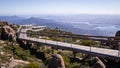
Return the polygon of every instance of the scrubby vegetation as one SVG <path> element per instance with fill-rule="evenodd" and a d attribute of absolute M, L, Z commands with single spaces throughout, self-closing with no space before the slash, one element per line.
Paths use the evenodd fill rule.
<path fill-rule="evenodd" d="M 47 67 L 52 55 L 52 51 L 51 47 L 46 46 L 43 44 L 33 44 L 27 43 L 29 44 L 24 44 L 22 41 L 18 40 L 16 41 L 18 42 L 7 40 L 5 40 L 4 43 L 5 46 L 3 46 L 2 50 L 4 53 L 4 55 L 1 55 L 0 58 L 2 58 L 2 62 L 10 62 L 11 57 L 14 57 L 12 58 L 17 59 L 30 62 L 29 64 L 20 65 L 16 65 L 15 68 L 45 68 Z M 93 43 L 88 41 L 86 42 L 82 41 L 76 38 L 67 37 L 66 39 L 66 37 L 62 37 L 62 35 L 71 35 L 72 33 L 70 32 L 62 31 L 59 29 L 58 28 L 54 29 L 46 28 L 48 29 L 44 29 L 44 30 L 39 32 L 39 33 L 43 34 L 41 36 L 37 35 L 34 35 L 28 34 L 28 36 L 33 37 L 38 37 L 36 38 L 40 37 L 46 39 L 48 39 L 58 41 L 72 43 L 81 44 L 85 44 L 89 46 L 89 44 Z M 54 53 L 59 54 L 63 57 L 65 64 L 66 68 L 86 68 L 90 67 L 88 61 L 84 61 L 80 62 L 72 61 L 73 57 L 73 53 L 72 51 L 62 50 L 64 51 L 60 50 L 54 49 Z M 81 55 L 81 53 L 79 53 L 78 52 L 77 57 L 84 58 Z M 13 29 L 17 31 L 17 30 L 19 26 L 15 27 L 15 28 L 11 26 Z M 32 33 L 32 31 L 27 31 L 28 33 Z M 34 34 L 37 34 L 38 32 L 34 32 Z M 59 34 L 59 38 L 58 36 Z M 8 56 L 9 54 L 9 58 Z M 16 44 L 18 45 L 15 45 Z"/>
<path fill-rule="evenodd" d="M 32 62 L 28 64 L 21 67 L 22 68 L 45 68 L 45 66 L 43 66 L 43 63 L 40 63 Z"/>
<path fill-rule="evenodd" d="M 0 66 L 2 62 L 2 64 L 4 64 L 8 65 L 12 60 L 13 57 L 13 61 L 15 59 L 30 62 L 26 64 L 19 64 L 14 67 L 15 68 L 46 68 L 48 67 L 48 63 L 49 63 L 52 56 L 53 50 L 51 49 L 54 49 L 54 54 L 60 54 L 62 56 L 65 63 L 65 67 L 68 68 L 92 68 L 92 66 L 97 62 L 95 61 L 89 57 L 89 58 L 82 59 L 87 56 L 85 56 L 84 57 L 82 53 L 76 53 L 76 57 L 75 58 L 73 54 L 74 52 L 66 50 L 56 49 L 57 48 L 52 48 L 43 44 L 33 43 L 26 43 L 18 39 L 16 41 L 12 41 L 7 39 L 6 41 L 5 39 L 3 44 L 0 44 Z M 59 28 L 54 29 L 46 28 L 46 29 L 39 31 L 34 31 L 28 30 L 27 32 L 29 37 L 41 38 L 46 39 L 57 41 L 65 42 L 70 43 L 83 45 L 88 46 L 98 47 L 100 46 L 100 42 L 96 41 L 88 40 L 83 40 L 76 37 L 72 38 L 73 33 L 60 30 Z M 2 27 L 6 25 L 8 25 L 14 29 L 16 32 L 19 26 L 18 25 L 14 25 L 13 23 L 13 25 L 9 24 L 6 22 L 2 21 L 2 23 L 0 20 L 0 27 Z M 2 33 L 1 29 L 0 31 L 0 35 Z M 1 39 L 0 41 L 1 43 Z"/>
<path fill-rule="evenodd" d="M 16 41 L 12 41 L 8 39 L 3 41 L 5 42 L 1 44 L 2 39 L 0 39 L 0 66 L 4 64 L 4 65 L 8 66 L 9 63 L 13 60 L 22 60 L 24 62 L 29 62 L 27 63 L 18 64 L 13 68 L 47 68 L 50 61 L 51 60 L 53 51 L 52 48 L 43 44 L 33 43 L 35 44 L 31 43 L 26 43 L 18 39 Z M 100 42 L 96 41 L 89 40 L 85 40 L 81 39 L 76 36 L 73 37 L 74 34 L 70 32 L 62 31 L 62 30 L 58 28 L 54 29 L 46 28 L 46 29 L 39 31 L 34 31 L 28 30 L 27 32 L 29 37 L 41 38 L 46 39 L 58 41 L 70 43 L 83 45 L 88 46 L 98 47 L 100 46 Z M 84 54 L 80 53 L 76 53 L 76 57 L 73 56 L 74 52 L 66 50 L 64 50 L 53 48 L 54 50 L 54 54 L 60 54 L 62 56 L 65 63 L 65 67 L 68 68 L 92 68 L 92 66 L 97 62 L 95 61 L 89 57 L 84 59 L 82 58 L 87 57 L 82 55 Z M 1 28 L 6 25 L 11 27 L 11 28 L 15 30 L 16 33 L 17 29 L 18 31 L 19 25 L 9 24 L 8 22 L 4 21 L 0 21 L 0 35 L 2 32 Z"/>
<path fill-rule="evenodd" d="M 89 40 L 81 40 L 81 44 L 87 46 L 92 46 L 96 47 L 100 45 L 100 43 L 98 42 L 93 41 Z"/>
<path fill-rule="evenodd" d="M 14 67 L 17 68 L 46 68 L 51 58 L 52 52 L 51 48 L 49 47 L 45 47 L 42 43 L 41 45 L 40 43 L 38 48 L 34 48 L 36 47 L 36 44 L 33 45 L 27 44 L 23 46 L 21 45 L 13 45 L 9 44 L 9 41 L 4 42 L 8 45 L 6 46 L 4 46 L 2 50 L 7 53 L 11 54 L 11 56 L 12 56 L 16 59 L 27 61 L 31 62 L 28 64 L 22 65 L 18 65 Z M 88 68 L 89 66 L 89 62 L 87 61 L 79 62 L 75 62 L 71 61 L 72 56 L 73 58 L 73 53 L 72 51 L 62 50 L 64 51 L 60 50 L 56 50 L 55 48 L 54 53 L 60 53 L 58 54 L 62 55 L 63 58 L 65 63 L 66 68 Z M 7 61 L 5 62 L 9 61 L 6 56 L 6 59 L 4 55 L 0 57 L 4 59 L 1 60 Z M 82 58 L 80 52 L 77 56 Z"/>
<path fill-rule="evenodd" d="M 72 35 L 75 35 L 73 33 L 69 32 L 63 31 L 57 28 L 55 29 L 46 28 L 46 29 L 40 31 L 36 31 L 28 30 L 27 32 L 29 37 L 41 38 L 46 39 L 57 41 L 71 43 L 78 44 L 82 45 L 89 46 L 99 47 L 100 46 L 100 42 L 96 41 L 88 40 L 83 40 L 76 37 L 72 37 Z"/>

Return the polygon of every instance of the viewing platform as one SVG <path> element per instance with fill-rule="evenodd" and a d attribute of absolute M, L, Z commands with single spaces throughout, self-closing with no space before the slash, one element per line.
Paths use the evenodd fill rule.
<path fill-rule="evenodd" d="M 76 52 L 84 53 L 89 54 L 96 56 L 108 58 L 117 60 L 120 59 L 120 51 L 118 50 L 109 49 L 94 47 L 81 45 L 69 43 L 56 41 L 43 39 L 36 38 L 28 37 L 26 31 L 30 29 L 25 29 L 21 28 L 21 31 L 20 29 L 18 38 L 21 40 L 34 43 L 41 43 L 46 45 L 49 46 L 60 49 L 70 50 Z"/>

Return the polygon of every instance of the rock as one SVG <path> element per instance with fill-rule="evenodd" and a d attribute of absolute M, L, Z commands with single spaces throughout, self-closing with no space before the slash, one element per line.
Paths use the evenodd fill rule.
<path fill-rule="evenodd" d="M 62 56 L 58 54 L 54 54 L 53 56 L 52 54 L 52 59 L 50 61 L 48 65 L 48 68 L 65 68 L 64 60 L 63 60 Z"/>
<path fill-rule="evenodd" d="M 2 26 L 9 25 L 7 21 L 0 21 L 0 26 Z"/>
<path fill-rule="evenodd" d="M 111 45 L 113 45 L 113 49 L 117 49 L 118 51 L 119 47 L 119 43 L 117 42 L 115 42 Z M 117 31 L 115 35 L 115 37 L 120 37 L 120 31 Z M 113 40 L 120 40 L 120 38 L 116 38 Z"/>
<path fill-rule="evenodd" d="M 95 57 L 96 62 L 97 61 L 93 67 L 94 68 L 106 68 L 103 62 L 97 57 Z"/>
<path fill-rule="evenodd" d="M 1 39 L 5 40 L 9 39 L 10 40 L 16 40 L 16 32 L 9 26 L 3 26 L 2 28 Z"/>
<path fill-rule="evenodd" d="M 115 37 L 120 37 L 120 31 L 117 31 L 115 35 Z"/>
<path fill-rule="evenodd" d="M 4 42 L 3 40 L 0 40 L 0 45 L 5 43 Z"/>

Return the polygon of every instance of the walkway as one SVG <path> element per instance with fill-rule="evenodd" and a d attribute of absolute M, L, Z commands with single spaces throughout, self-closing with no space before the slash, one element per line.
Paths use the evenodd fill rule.
<path fill-rule="evenodd" d="M 58 48 L 63 49 L 71 50 L 76 52 L 80 52 L 89 54 L 90 52 L 90 54 L 102 57 L 105 57 L 115 59 L 120 59 L 120 55 L 118 50 L 107 49 L 103 48 L 92 47 L 81 45 L 74 44 L 62 42 L 49 40 L 43 39 L 34 38 L 30 37 L 27 37 L 27 34 L 25 34 L 28 29 L 21 29 L 19 33 L 20 33 L 18 37 L 20 39 L 24 41 L 26 41 L 36 43 L 40 43 L 47 44 L 49 46 Z"/>

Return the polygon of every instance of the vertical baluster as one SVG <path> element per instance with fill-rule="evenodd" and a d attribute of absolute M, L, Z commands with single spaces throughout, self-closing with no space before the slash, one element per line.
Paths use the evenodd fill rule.
<path fill-rule="evenodd" d="M 92 43 L 92 39 L 90 39 L 91 43 L 90 41 L 90 55 L 91 53 L 92 45 L 91 41 Z"/>
<path fill-rule="evenodd" d="M 119 49 L 118 52 L 118 58 L 120 58 L 120 42 L 118 42 Z"/>
<path fill-rule="evenodd" d="M 72 41 L 71 42 L 71 49 L 72 47 Z M 72 36 L 71 35 L 71 40 L 72 40 Z"/>

